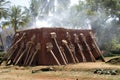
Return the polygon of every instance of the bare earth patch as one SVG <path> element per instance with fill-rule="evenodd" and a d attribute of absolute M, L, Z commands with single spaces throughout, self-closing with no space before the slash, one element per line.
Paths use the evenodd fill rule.
<path fill-rule="evenodd" d="M 119 69 L 120 71 L 120 66 L 118 65 L 114 65 L 108 64 L 101 62 L 96 62 L 94 63 L 85 63 L 71 64 L 64 66 L 66 65 L 58 66 L 42 66 L 30 67 L 26 67 L 10 66 L 0 66 L 0 80 L 120 80 L 120 74 L 116 75 L 104 75 L 94 74 L 93 71 L 98 68 L 107 69 Z M 51 71 L 40 71 L 40 69 L 44 68 L 48 68 L 46 67 L 51 67 L 54 69 Z M 38 70 L 37 72 L 33 73 L 31 72 L 34 70 Z"/>

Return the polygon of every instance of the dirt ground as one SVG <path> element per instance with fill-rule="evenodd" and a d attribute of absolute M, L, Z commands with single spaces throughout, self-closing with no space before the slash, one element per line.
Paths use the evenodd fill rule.
<path fill-rule="evenodd" d="M 116 65 L 113 65 L 102 62 L 97 62 L 93 63 L 83 63 L 73 64 L 58 66 L 43 66 L 27 67 L 20 67 L 11 65 L 9 66 L 2 66 L 1 64 L 0 69 L 0 80 L 120 80 L 120 74 L 116 75 L 105 75 L 95 74 L 93 73 L 95 69 L 102 68 L 100 69 L 105 69 L 116 70 L 116 69 L 120 70 L 120 66 Z M 42 71 L 40 70 L 45 68 L 52 68 L 52 70 L 50 71 Z M 35 71 L 37 72 L 32 72 Z"/>

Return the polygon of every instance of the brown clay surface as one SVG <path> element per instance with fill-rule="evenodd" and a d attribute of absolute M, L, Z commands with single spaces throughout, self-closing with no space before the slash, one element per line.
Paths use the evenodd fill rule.
<path fill-rule="evenodd" d="M 80 36 L 80 33 L 82 33 L 86 39 L 86 41 L 88 45 L 89 46 L 91 51 L 93 55 L 96 59 L 101 56 L 97 54 L 99 53 L 94 50 L 96 49 L 92 47 L 93 42 L 92 41 L 90 37 L 89 32 L 92 32 L 92 30 L 82 30 L 72 29 L 56 28 L 42 28 L 38 29 L 33 29 L 29 30 L 21 31 L 15 34 L 19 34 L 18 36 L 14 38 L 14 42 L 15 42 L 24 34 L 22 33 L 26 33 L 25 38 L 20 42 L 19 43 L 17 48 L 15 52 L 14 51 L 14 55 L 11 58 L 11 60 L 14 60 L 16 56 L 19 52 L 18 52 L 21 47 L 21 44 L 25 43 L 24 44 L 23 52 L 25 50 L 27 42 L 30 41 L 31 37 L 34 35 L 36 36 L 34 41 L 34 45 L 32 45 L 32 47 L 30 51 L 29 55 L 34 53 L 31 52 L 35 52 L 34 49 L 36 44 L 39 43 L 41 44 L 41 48 L 37 53 L 33 60 L 32 65 L 57 65 L 56 61 L 55 60 L 51 54 L 51 53 L 47 51 L 46 47 L 46 43 L 51 42 L 53 45 L 53 49 L 52 49 L 54 53 L 54 54 L 57 58 L 60 63 L 60 64 L 64 64 L 63 60 L 54 41 L 51 37 L 50 33 L 53 32 L 55 32 L 57 36 L 56 39 L 58 43 L 58 45 L 63 47 L 64 49 L 65 54 L 68 60 L 68 64 L 74 63 L 74 61 L 73 61 L 71 56 L 68 50 L 62 42 L 63 39 L 68 41 L 66 37 L 66 32 L 70 32 L 69 33 L 71 37 L 71 41 L 75 48 L 75 52 L 77 59 L 78 57 L 79 62 L 82 62 L 82 59 L 77 46 L 74 41 L 74 39 L 75 39 L 73 35 L 76 34 L 79 36 L 79 43 L 82 47 L 83 52 L 85 57 L 86 57 L 87 62 L 91 62 L 92 60 L 90 56 L 90 51 L 88 50 L 87 49 L 85 44 L 82 40 Z M 27 51 L 20 60 L 18 64 L 19 65 L 23 65 L 24 62 L 27 55 Z"/>

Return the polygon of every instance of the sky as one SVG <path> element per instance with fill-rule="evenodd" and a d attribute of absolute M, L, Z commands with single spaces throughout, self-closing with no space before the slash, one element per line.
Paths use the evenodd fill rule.
<path fill-rule="evenodd" d="M 31 0 L 7 0 L 9 1 L 13 4 L 11 5 L 17 5 L 29 7 L 30 1 Z"/>
<path fill-rule="evenodd" d="M 17 5 L 29 7 L 30 1 L 31 0 L 7 0 L 9 1 L 13 4 L 11 5 Z M 71 0 L 71 5 L 77 4 L 78 2 L 78 0 Z"/>

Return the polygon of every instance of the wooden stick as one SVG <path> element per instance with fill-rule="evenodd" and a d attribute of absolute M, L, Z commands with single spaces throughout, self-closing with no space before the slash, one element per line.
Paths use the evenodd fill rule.
<path fill-rule="evenodd" d="M 22 41 L 22 43 L 19 50 L 18 51 L 18 52 L 13 61 L 13 63 L 14 65 L 16 61 L 20 55 L 20 54 L 22 51 L 24 47 L 24 43 Z"/>
<path fill-rule="evenodd" d="M 77 57 L 75 52 L 75 48 L 73 44 L 69 44 L 69 47 L 72 53 L 74 58 L 75 58 L 76 63 L 79 63 L 79 61 Z"/>
<path fill-rule="evenodd" d="M 15 42 L 9 49 L 8 52 L 18 44 L 21 40 L 25 38 L 26 33 L 23 33 L 23 34 L 20 39 Z"/>
<path fill-rule="evenodd" d="M 28 60 L 30 53 L 30 51 L 33 45 L 34 45 L 34 41 L 36 36 L 34 34 L 29 42 L 28 41 L 29 46 L 28 50 L 26 54 L 25 60 L 23 65 L 27 65 Z"/>
<path fill-rule="evenodd" d="M 83 52 L 82 48 L 80 44 L 77 44 L 77 45 L 79 49 L 79 51 L 81 54 L 83 62 L 87 62 L 87 61 Z"/>
<path fill-rule="evenodd" d="M 59 46 L 56 39 L 57 36 L 55 32 L 51 32 L 53 33 L 49 33 L 51 34 L 51 38 L 53 38 L 56 45 L 61 56 L 64 63 L 65 64 L 67 64 L 64 58 Z"/>
<path fill-rule="evenodd" d="M 71 50 L 71 51 L 73 55 L 73 57 L 74 57 L 76 62 L 79 63 L 79 61 L 77 57 L 75 52 L 75 48 L 71 41 L 71 37 L 69 33 L 70 32 L 66 32 L 66 37 L 69 43 L 68 45 Z"/>
<path fill-rule="evenodd" d="M 74 63 L 76 63 L 76 62 L 71 50 L 70 49 L 68 45 L 68 42 L 66 40 L 62 40 L 62 42 L 66 47 L 68 50 L 71 56 Z"/>
<path fill-rule="evenodd" d="M 34 52 L 32 56 L 30 56 L 31 60 L 29 60 L 29 67 L 31 65 L 35 57 L 35 56 L 37 53 L 41 48 L 40 42 L 39 44 L 38 42 L 35 48 L 37 50 Z"/>
<path fill-rule="evenodd" d="M 61 45 L 60 48 L 65 60 L 66 60 L 66 63 L 68 63 L 68 61 L 63 48 Z"/>
<path fill-rule="evenodd" d="M 28 58 L 25 64 L 23 65 L 30 66 L 29 63 L 32 57 L 35 52 L 35 49 L 33 48 L 31 48 Z"/>
<path fill-rule="evenodd" d="M 9 55 L 7 60 L 6 62 L 7 66 L 10 59 L 11 61 L 11 58 L 16 50 L 17 50 L 18 46 L 19 45 L 16 45 L 13 50 L 12 50 L 10 55 Z"/>
<path fill-rule="evenodd" d="M 29 42 L 29 47 L 26 53 L 25 59 L 23 65 L 25 66 L 29 57 L 29 56 L 32 46 L 33 43 L 31 42 Z"/>
<path fill-rule="evenodd" d="M 77 34 L 74 34 L 74 38 L 75 37 L 74 41 L 77 45 L 79 50 L 79 53 L 82 57 L 82 61 L 85 62 L 87 61 L 83 52 L 81 45 L 79 43 L 79 39 Z"/>
<path fill-rule="evenodd" d="M 80 35 L 83 41 L 84 42 L 89 53 L 92 61 L 95 62 L 96 60 L 91 51 L 89 46 L 86 41 L 86 39 L 83 33 L 80 33 Z"/>
<path fill-rule="evenodd" d="M 9 56 L 11 52 L 17 44 L 23 40 L 26 34 L 27 33 L 23 33 L 23 34 L 19 40 L 17 40 L 8 50 L 6 55 L 5 53 L 5 55 L 1 61 L 0 64 L 4 61 L 4 59 L 8 57 Z"/>
<path fill-rule="evenodd" d="M 94 45 L 92 45 L 96 47 L 95 48 L 96 52 L 97 50 L 98 56 L 99 54 L 103 62 L 105 62 L 104 56 L 102 54 L 100 50 L 97 45 L 96 40 L 95 42 L 95 38 L 92 33 L 93 32 L 89 32 L 89 34 L 91 38 Z"/>
<path fill-rule="evenodd" d="M 50 52 L 57 63 L 59 65 L 61 65 L 57 58 L 54 54 L 52 50 L 53 46 L 52 43 L 48 42 L 50 43 L 46 43 L 47 52 L 48 50 Z"/>
<path fill-rule="evenodd" d="M 20 60 L 27 51 L 28 51 L 29 47 L 29 43 L 27 43 L 26 46 L 25 50 L 23 51 L 15 63 L 16 66 Z"/>

